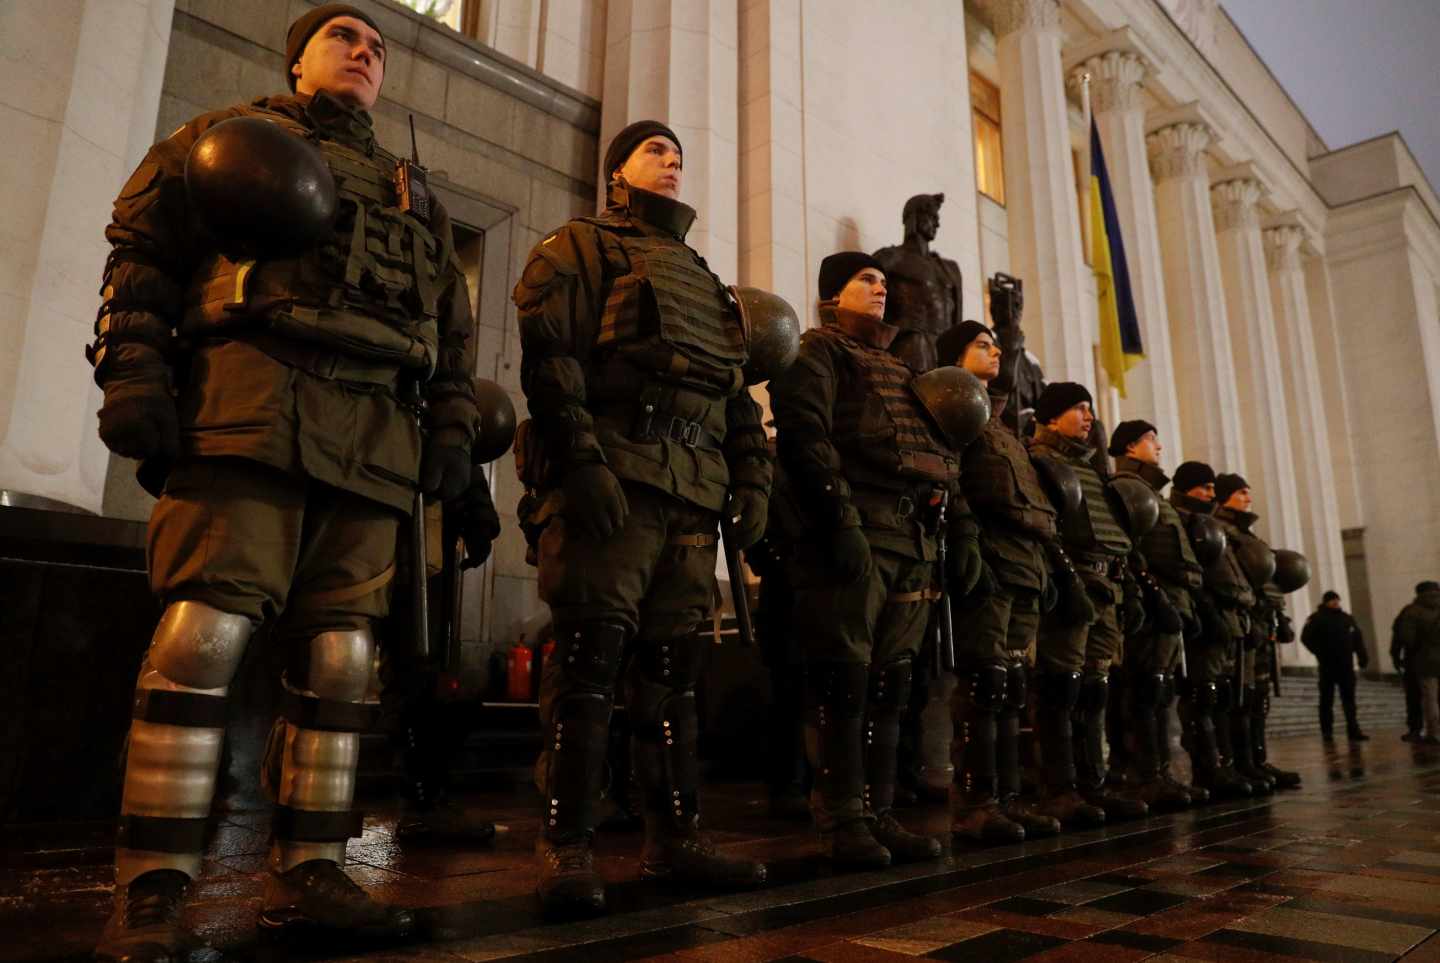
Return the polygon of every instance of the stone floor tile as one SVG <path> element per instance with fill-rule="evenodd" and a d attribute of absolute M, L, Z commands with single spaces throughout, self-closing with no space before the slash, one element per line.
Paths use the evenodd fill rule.
<path fill-rule="evenodd" d="M 1230 929 L 1246 932 L 1266 934 L 1398 955 L 1417 945 L 1433 933 L 1433 928 L 1292 909 L 1281 906 L 1231 924 Z"/>

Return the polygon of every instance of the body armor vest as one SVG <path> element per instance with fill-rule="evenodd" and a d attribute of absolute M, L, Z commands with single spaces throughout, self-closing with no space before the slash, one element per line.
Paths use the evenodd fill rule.
<path fill-rule="evenodd" d="M 337 215 L 330 236 L 296 257 L 236 261 L 215 250 L 204 256 L 187 293 L 181 333 L 201 337 L 266 323 L 274 334 L 329 346 L 342 353 L 411 368 L 433 368 L 438 349 L 438 302 L 452 254 L 449 239 L 438 239 L 423 222 L 398 208 L 393 178 L 396 157 L 377 147 L 370 152 L 320 136 L 303 124 L 283 114 L 257 109 L 256 113 L 315 143 L 334 176 L 338 198 Z"/>
<path fill-rule="evenodd" d="M 962 481 L 969 504 L 982 514 L 1046 539 L 1056 534 L 1055 510 L 1041 485 L 1029 455 L 1019 437 L 1003 424 L 1003 404 L 992 407 L 992 416 L 979 438 L 966 452 Z"/>
<path fill-rule="evenodd" d="M 1068 547 L 1073 547 L 1083 552 L 1124 557 L 1132 551 L 1133 544 L 1110 508 L 1105 491 L 1105 482 L 1091 465 L 1086 457 L 1070 457 L 1048 443 L 1043 442 L 1038 445 L 1037 456 L 1057 458 L 1069 465 L 1080 482 L 1084 497 L 1083 510 L 1060 518 L 1059 525 L 1062 536 Z"/>
<path fill-rule="evenodd" d="M 1168 583 L 1198 590 L 1203 585 L 1203 570 L 1194 554 L 1189 537 L 1179 513 L 1168 500 L 1160 499 L 1160 518 L 1156 526 L 1140 540 L 1139 547 L 1151 571 Z"/>
<path fill-rule="evenodd" d="M 864 345 L 832 325 L 814 329 L 814 336 L 827 337 L 840 348 L 858 390 L 836 398 L 832 435 L 837 446 L 848 455 L 884 470 L 895 477 L 918 481 L 950 481 L 960 476 L 957 456 L 936 437 L 918 400 L 908 388 L 914 372 L 888 352 Z"/>
<path fill-rule="evenodd" d="M 740 367 L 748 358 L 746 338 L 736 310 L 723 286 L 693 250 L 681 241 L 626 230 L 611 219 L 582 219 L 613 232 L 620 242 L 630 265 L 630 273 L 614 279 L 602 313 L 596 347 L 628 345 L 655 337 L 687 359 L 713 367 Z"/>

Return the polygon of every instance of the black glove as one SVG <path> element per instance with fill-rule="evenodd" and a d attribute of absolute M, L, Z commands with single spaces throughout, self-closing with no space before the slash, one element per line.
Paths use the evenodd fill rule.
<path fill-rule="evenodd" d="M 440 428 L 432 432 L 425 438 L 420 469 L 420 489 L 426 494 L 436 497 L 442 501 L 448 501 L 457 497 L 469 486 L 472 468 L 468 439 L 463 431 L 453 428 Z"/>
<path fill-rule="evenodd" d="M 870 547 L 868 541 L 859 527 L 847 527 L 836 530 L 831 536 L 830 547 L 832 569 L 838 580 L 843 583 L 856 583 L 869 571 L 872 562 Z"/>
<path fill-rule="evenodd" d="M 1122 630 L 1127 636 L 1136 635 L 1144 629 L 1147 621 L 1147 611 L 1141 593 L 1126 591 L 1123 595 L 1120 614 L 1123 623 Z"/>
<path fill-rule="evenodd" d="M 1094 604 L 1089 596 L 1084 582 L 1077 573 L 1071 570 L 1058 572 L 1052 578 L 1058 593 L 1058 601 L 1056 609 L 1062 622 L 1067 625 L 1075 627 L 1092 624 L 1096 619 L 1098 614 Z"/>
<path fill-rule="evenodd" d="M 1296 637 L 1293 628 L 1293 622 L 1287 615 L 1281 614 L 1278 617 L 1278 622 L 1276 632 L 1276 641 L 1281 644 L 1289 644 L 1294 642 Z"/>
<path fill-rule="evenodd" d="M 981 556 L 978 536 L 970 535 L 953 539 L 949 547 L 948 566 L 950 571 L 945 574 L 949 577 L 952 591 L 960 598 L 970 596 L 975 590 L 977 584 L 987 572 L 987 568 Z M 990 580 L 991 584 L 990 593 L 993 589 L 993 575 Z"/>
<path fill-rule="evenodd" d="M 1150 614 L 1156 633 L 1165 635 L 1184 634 L 1185 623 L 1180 613 L 1163 590 L 1152 581 L 1148 587 L 1151 605 Z"/>
<path fill-rule="evenodd" d="M 105 388 L 104 401 L 99 412 L 99 435 L 108 449 L 121 456 L 136 459 L 160 458 L 173 461 L 179 453 L 179 428 L 175 402 L 164 382 L 146 378 L 118 380 L 108 383 Z"/>
<path fill-rule="evenodd" d="M 446 510 L 451 514 L 451 523 L 464 544 L 465 558 L 460 566 L 462 570 L 479 567 L 488 559 L 494 541 L 500 533 L 501 526 L 482 473 L 476 473 L 471 485 L 456 501 L 446 506 Z"/>
<path fill-rule="evenodd" d="M 761 490 L 746 485 L 732 490 L 729 494 L 722 521 L 726 537 L 736 549 L 747 549 L 758 542 L 765 532 L 768 516 L 768 496 Z"/>
<path fill-rule="evenodd" d="M 623 526 L 628 515 L 628 502 L 618 479 L 607 466 L 599 463 L 589 463 L 576 467 L 567 473 L 563 485 L 566 506 L 564 514 L 566 519 L 587 534 L 601 540 L 607 539 Z"/>

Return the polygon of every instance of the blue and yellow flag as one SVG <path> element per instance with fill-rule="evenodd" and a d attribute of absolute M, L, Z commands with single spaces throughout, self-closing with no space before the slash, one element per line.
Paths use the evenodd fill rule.
<path fill-rule="evenodd" d="M 1143 357 L 1143 346 L 1117 214 L 1097 126 L 1092 117 L 1091 130 L 1090 212 L 1092 224 L 1092 266 L 1096 276 L 1099 306 L 1100 361 L 1111 382 L 1122 398 L 1126 396 L 1125 373 Z"/>

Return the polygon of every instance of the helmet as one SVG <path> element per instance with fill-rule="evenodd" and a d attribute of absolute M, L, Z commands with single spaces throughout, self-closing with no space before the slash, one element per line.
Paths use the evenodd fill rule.
<path fill-rule="evenodd" d="M 274 122 L 253 116 L 229 118 L 208 129 L 196 140 L 186 159 L 184 178 L 191 209 L 224 250 L 251 254 L 301 251 L 320 239 L 333 223 L 337 206 L 336 184 L 325 158 L 310 143 Z"/>
<path fill-rule="evenodd" d="M 1272 581 L 1281 592 L 1287 594 L 1299 590 L 1309 583 L 1311 576 L 1310 566 L 1307 558 L 1302 554 L 1292 550 L 1280 549 L 1275 551 L 1275 568 Z"/>
<path fill-rule="evenodd" d="M 1236 555 L 1241 567 L 1254 586 L 1263 586 L 1271 580 L 1276 571 L 1276 556 L 1274 551 L 1259 538 L 1247 538 L 1235 546 Z"/>
<path fill-rule="evenodd" d="M 509 451 L 516 433 L 516 412 L 508 393 L 496 382 L 486 379 L 476 379 L 475 386 L 476 401 L 480 422 L 472 447 L 472 463 L 479 466 L 496 460 Z"/>
<path fill-rule="evenodd" d="M 1213 564 L 1221 558 L 1226 549 L 1228 542 L 1223 526 L 1211 516 L 1197 513 L 1192 515 L 1188 527 L 1192 548 L 1197 559 L 1205 567 Z"/>
<path fill-rule="evenodd" d="M 910 383 L 910 388 L 950 446 L 958 451 L 971 443 L 979 434 L 989 420 L 991 412 L 988 390 L 982 381 L 964 369 L 954 366 L 943 366 L 913 378 Z"/>
<path fill-rule="evenodd" d="M 733 297 L 747 338 L 749 359 L 743 370 L 746 385 L 760 384 L 782 374 L 795 360 L 799 352 L 800 326 L 797 314 L 789 303 L 776 294 L 754 287 L 731 286 L 729 290 Z"/>
<path fill-rule="evenodd" d="M 1035 468 L 1037 475 L 1061 518 L 1065 519 L 1080 511 L 1084 503 L 1084 495 L 1080 480 L 1074 469 L 1060 460 L 1049 457 L 1032 455 L 1031 461 Z"/>
<path fill-rule="evenodd" d="M 1131 476 L 1121 476 L 1111 479 L 1105 490 L 1107 501 L 1132 538 L 1139 538 L 1149 533 L 1158 522 L 1160 515 L 1159 499 L 1152 487 L 1141 479 Z"/>

